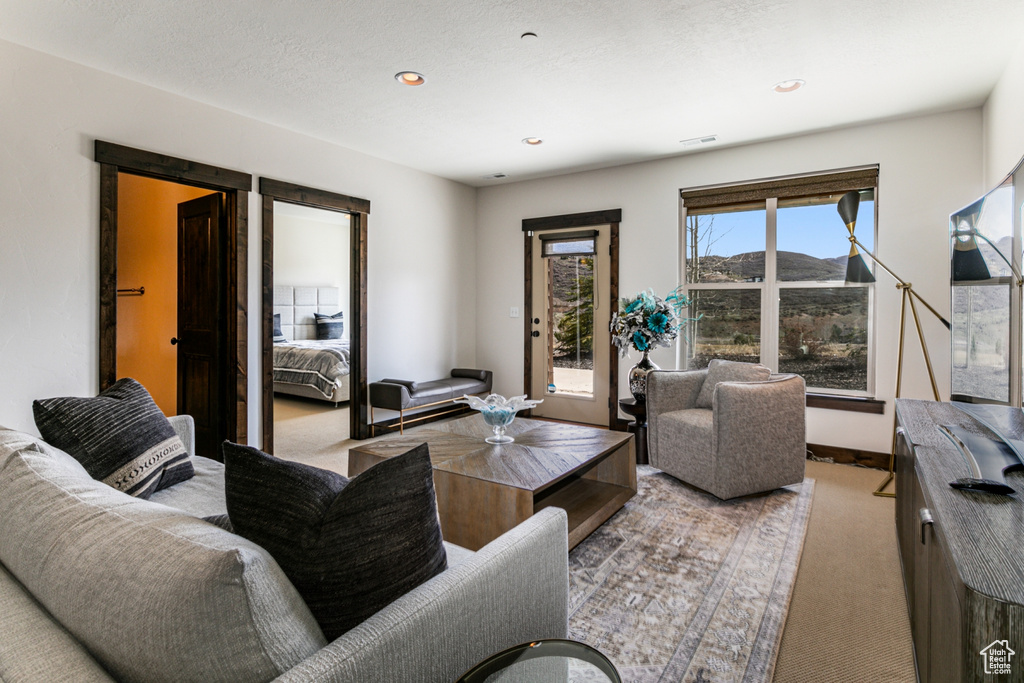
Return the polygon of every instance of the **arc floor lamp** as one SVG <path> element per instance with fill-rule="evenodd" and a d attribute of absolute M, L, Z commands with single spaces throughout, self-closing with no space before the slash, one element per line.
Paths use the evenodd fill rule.
<path fill-rule="evenodd" d="M 855 224 L 860 201 L 860 192 L 852 191 L 845 194 L 840 200 L 837 206 L 838 213 L 848 228 L 851 245 L 845 281 L 851 283 L 864 283 L 875 282 L 875 278 L 859 252 L 858 248 L 887 273 L 896 280 L 896 287 L 901 291 L 900 321 L 895 395 L 896 399 L 901 396 L 907 307 L 911 311 L 935 400 L 941 400 L 915 300 L 919 302 L 939 320 L 948 330 L 952 325 L 915 291 L 911 283 L 903 280 L 858 241 L 855 235 Z M 896 446 L 896 427 L 894 414 L 893 432 L 887 476 L 873 493 L 874 496 L 895 497 L 895 493 L 885 492 L 886 488 L 894 478 L 894 469 Z"/>

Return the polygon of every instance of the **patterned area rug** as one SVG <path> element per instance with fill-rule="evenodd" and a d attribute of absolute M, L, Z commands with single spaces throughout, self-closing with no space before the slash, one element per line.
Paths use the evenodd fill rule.
<path fill-rule="evenodd" d="M 763 682 L 771 679 L 804 539 L 814 486 L 813 480 L 765 494 L 724 502 L 645 465 L 638 467 L 638 494 L 620 511 L 570 553 L 570 638 L 595 646 L 615 664 L 625 682 Z"/>

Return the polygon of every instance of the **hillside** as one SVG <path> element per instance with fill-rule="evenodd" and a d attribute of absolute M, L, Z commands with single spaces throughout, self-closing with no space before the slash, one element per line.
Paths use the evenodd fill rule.
<path fill-rule="evenodd" d="M 776 256 L 779 281 L 816 281 L 843 280 L 845 275 L 847 256 L 822 259 L 797 252 L 779 251 Z M 749 252 L 728 257 L 710 256 L 700 259 L 700 269 L 705 274 L 701 277 L 703 282 L 758 281 L 764 276 L 764 252 Z"/>

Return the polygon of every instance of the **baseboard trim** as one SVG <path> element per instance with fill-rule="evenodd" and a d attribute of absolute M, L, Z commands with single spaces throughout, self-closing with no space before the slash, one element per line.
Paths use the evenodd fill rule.
<path fill-rule="evenodd" d="M 854 464 L 884 470 L 888 470 L 890 454 L 849 448 L 807 443 L 807 450 L 817 458 L 828 458 L 837 463 L 848 464 Z"/>

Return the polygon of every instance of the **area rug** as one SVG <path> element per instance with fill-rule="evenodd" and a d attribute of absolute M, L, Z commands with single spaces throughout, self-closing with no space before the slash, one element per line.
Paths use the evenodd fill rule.
<path fill-rule="evenodd" d="M 647 465 L 638 467 L 638 493 L 621 510 L 570 553 L 570 638 L 588 643 L 607 655 L 628 682 L 759 682 L 771 679 L 803 544 L 815 481 L 726 502 L 689 486 Z"/>

